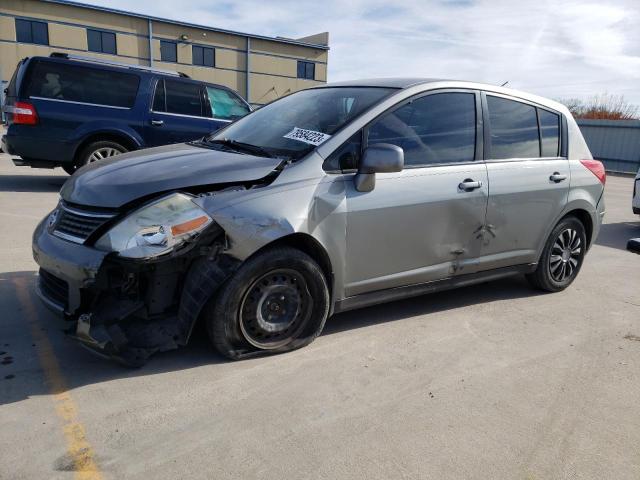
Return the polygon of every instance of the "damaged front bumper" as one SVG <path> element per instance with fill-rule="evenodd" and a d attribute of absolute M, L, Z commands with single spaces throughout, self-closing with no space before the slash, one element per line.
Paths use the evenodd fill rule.
<path fill-rule="evenodd" d="M 152 353 L 173 349 L 186 344 L 200 312 L 213 293 L 235 269 L 239 262 L 221 252 L 224 239 L 223 231 L 215 223 L 197 238 L 179 250 L 155 259 L 141 261 L 121 258 L 116 254 L 104 252 L 88 246 L 69 242 L 51 234 L 44 220 L 35 230 L 33 238 L 33 257 L 40 267 L 36 293 L 47 307 L 76 323 L 69 333 L 84 346 L 101 355 L 115 359 L 127 365 L 136 366 L 142 365 Z"/>

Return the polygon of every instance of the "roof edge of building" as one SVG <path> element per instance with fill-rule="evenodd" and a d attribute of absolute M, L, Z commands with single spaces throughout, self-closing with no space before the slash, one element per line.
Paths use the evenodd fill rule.
<path fill-rule="evenodd" d="M 271 37 L 263 35 L 253 34 L 208 26 L 164 18 L 107 7 L 83 3 L 71 0 L 39 0 L 46 3 L 57 4 L 94 10 L 103 12 L 128 16 L 142 19 L 200 29 L 221 33 L 236 35 L 254 39 L 283 43 L 325 50 L 330 50 L 328 44 L 316 43 L 309 43 L 304 41 L 307 37 L 300 39 L 292 39 L 281 37 Z M 315 37 L 312 34 L 311 38 Z"/>

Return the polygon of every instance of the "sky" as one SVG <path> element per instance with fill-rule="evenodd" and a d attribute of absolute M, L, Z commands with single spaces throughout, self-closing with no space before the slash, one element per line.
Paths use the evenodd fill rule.
<path fill-rule="evenodd" d="M 640 0 L 561 1 L 527 0 L 407 0 L 400 2 L 369 0 L 340 1 L 336 0 L 136 0 L 83 0 L 88 3 L 254 34 L 295 38 L 326 31 L 330 34 L 328 81 L 363 78 L 405 76 L 457 79 L 499 84 L 509 81 L 507 86 L 556 99 L 584 98 L 603 93 L 622 95 L 633 104 L 640 104 Z"/>

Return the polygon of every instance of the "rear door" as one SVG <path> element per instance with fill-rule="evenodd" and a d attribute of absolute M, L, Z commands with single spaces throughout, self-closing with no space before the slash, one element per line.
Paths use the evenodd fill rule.
<path fill-rule="evenodd" d="M 536 262 L 539 248 L 550 225 L 561 211 L 567 202 L 570 179 L 569 165 L 562 144 L 562 118 L 559 113 L 522 100 L 487 92 L 483 94 L 483 109 L 485 129 L 485 155 L 489 180 L 489 199 L 480 266 L 483 270 Z"/>
<path fill-rule="evenodd" d="M 210 109 L 206 98 L 203 84 L 196 82 L 174 78 L 159 78 L 156 83 L 152 99 L 152 106 L 145 129 L 145 139 L 148 146 L 154 146 L 191 141 L 198 139 L 218 129 L 222 123 L 211 117 Z"/>
<path fill-rule="evenodd" d="M 374 121 L 364 132 L 368 144 L 390 143 L 404 148 L 405 166 L 402 172 L 377 174 L 375 188 L 369 192 L 357 192 L 352 182 L 346 182 L 347 236 L 346 294 L 350 296 L 373 291 L 432 281 L 475 271 L 481 245 L 480 233 L 484 224 L 488 193 L 486 166 L 481 160 L 482 143 L 481 130 L 476 113 L 480 111 L 480 95 L 474 91 L 452 90 L 431 93 L 409 100 Z M 343 152 L 339 149 L 335 154 L 340 156 Z"/>

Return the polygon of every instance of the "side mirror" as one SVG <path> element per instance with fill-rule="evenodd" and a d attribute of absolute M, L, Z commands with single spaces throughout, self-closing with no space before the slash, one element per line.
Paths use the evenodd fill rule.
<path fill-rule="evenodd" d="M 356 190 L 363 192 L 373 191 L 375 184 L 375 173 L 389 173 L 402 171 L 404 164 L 404 154 L 403 149 L 395 145 L 382 143 L 370 145 L 364 152 L 359 168 L 354 180 Z"/>
<path fill-rule="evenodd" d="M 627 249 L 632 252 L 638 254 L 640 254 L 640 238 L 633 238 L 628 241 L 627 245 Z"/>

